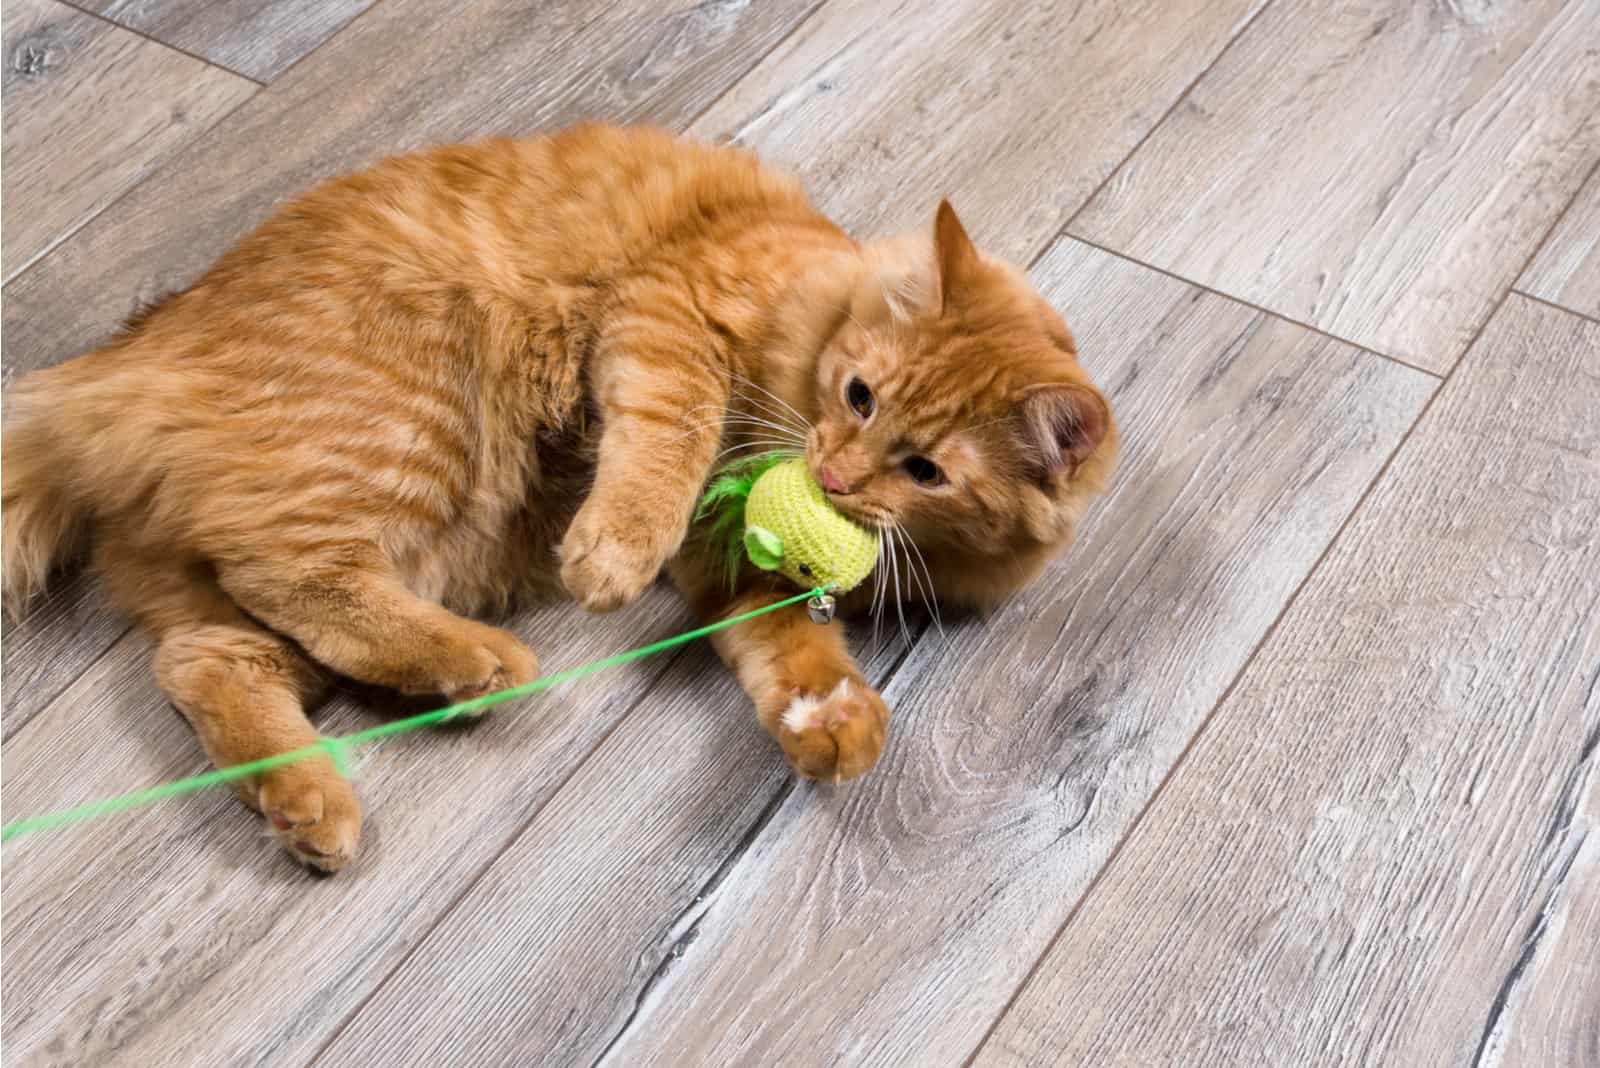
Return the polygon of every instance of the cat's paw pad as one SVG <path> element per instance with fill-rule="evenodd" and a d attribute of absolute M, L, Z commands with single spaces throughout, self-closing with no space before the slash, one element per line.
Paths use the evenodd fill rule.
<path fill-rule="evenodd" d="M 875 764 L 885 742 L 888 711 L 879 694 L 859 681 L 844 679 L 827 695 L 796 693 L 782 714 L 778 726 L 778 739 L 793 769 L 803 777 L 836 782 L 863 774 Z"/>
<path fill-rule="evenodd" d="M 329 873 L 339 870 L 356 855 L 363 815 L 352 785 L 329 766 L 310 761 L 276 768 L 261 774 L 256 800 L 272 834 L 287 851 L 303 864 Z"/>
<path fill-rule="evenodd" d="M 589 612 L 605 612 L 614 610 L 632 602 L 655 580 L 669 554 L 655 531 L 642 523 L 616 523 L 585 507 L 575 518 L 563 540 L 560 552 L 562 582 L 571 595 Z"/>

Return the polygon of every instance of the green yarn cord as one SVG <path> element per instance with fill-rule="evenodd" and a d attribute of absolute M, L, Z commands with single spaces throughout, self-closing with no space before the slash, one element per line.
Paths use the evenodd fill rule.
<path fill-rule="evenodd" d="M 194 792 L 317 755 L 328 755 L 341 773 L 348 775 L 348 748 L 395 735 L 415 731 L 456 717 L 540 691 L 571 680 L 679 646 L 734 625 L 828 592 L 824 586 L 803 593 L 654 643 L 582 665 L 514 687 L 340 737 L 325 737 L 315 744 L 160 785 L 14 821 L 0 828 L 0 840 L 138 807 L 171 797 Z"/>

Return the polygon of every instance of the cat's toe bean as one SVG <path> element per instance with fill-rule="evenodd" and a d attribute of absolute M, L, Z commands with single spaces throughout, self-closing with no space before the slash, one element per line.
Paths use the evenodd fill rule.
<path fill-rule="evenodd" d="M 287 851 L 303 864 L 327 872 L 338 871 L 354 857 L 359 843 L 362 816 L 359 802 L 350 783 L 331 769 L 312 764 L 296 765 L 292 764 L 263 774 L 258 793 L 258 803 L 274 835 Z"/>
<path fill-rule="evenodd" d="M 805 777 L 827 781 L 840 781 L 861 775 L 875 764 L 886 738 L 887 709 L 878 694 L 858 681 L 846 679 L 825 695 L 801 693 L 794 696 L 780 718 L 778 739 L 794 771 Z"/>

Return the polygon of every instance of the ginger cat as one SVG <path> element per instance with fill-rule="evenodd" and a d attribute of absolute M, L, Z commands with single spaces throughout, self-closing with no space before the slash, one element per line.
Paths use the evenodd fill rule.
<path fill-rule="evenodd" d="M 564 589 L 590 611 L 612 610 L 634 599 L 666 568 L 701 617 L 735 614 L 794 592 L 751 570 L 731 593 L 691 525 L 697 498 L 722 455 L 779 443 L 796 448 L 843 512 L 893 532 L 904 551 L 880 565 L 879 597 L 908 597 L 925 581 L 940 600 L 982 608 L 1008 596 L 1062 549 L 1113 465 L 1117 440 L 1108 403 L 1077 364 L 1072 334 L 1017 271 L 978 253 L 947 202 L 928 233 L 858 243 L 816 211 L 795 181 L 734 147 L 711 147 L 650 129 L 585 126 L 551 136 L 432 148 L 326 183 L 286 205 L 187 289 L 139 316 L 103 348 L 25 378 L 11 391 L 3 447 L 3 580 L 13 609 L 37 591 L 57 564 L 82 548 L 116 602 L 156 635 L 155 676 L 220 767 L 316 742 L 304 710 L 334 673 L 404 692 L 460 699 L 534 679 L 536 655 L 506 631 L 469 618 Z M 883 745 L 889 712 L 851 659 L 840 624 L 816 625 L 799 605 L 719 633 L 715 643 L 798 774 L 836 781 L 870 769 Z M 356 852 L 362 812 L 352 787 L 321 757 L 272 770 L 239 789 L 295 858 L 325 871 L 341 868 Z M 843 607 L 864 609 L 873 592 L 859 591 Z"/>

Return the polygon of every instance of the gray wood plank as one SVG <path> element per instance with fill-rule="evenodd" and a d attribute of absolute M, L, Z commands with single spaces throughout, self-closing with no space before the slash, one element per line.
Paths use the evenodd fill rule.
<path fill-rule="evenodd" d="M 686 124 L 802 20 L 819 0 L 797 0 L 747 5 L 688 2 L 528 6 L 509 0 L 440 5 L 429 0 L 390 0 L 375 7 L 235 114 L 225 126 L 193 144 L 160 177 L 136 190 L 112 213 L 94 221 L 4 289 L 4 379 L 76 355 L 100 340 L 143 302 L 188 284 L 236 238 L 266 217 L 277 202 L 321 179 L 420 144 L 528 132 L 589 118 Z"/>
<path fill-rule="evenodd" d="M 1566 891 L 1552 900 L 1541 920 L 1544 928 L 1533 945 L 1523 944 L 1528 963 L 1502 991 L 1503 1001 L 1499 1018 L 1486 1027 L 1480 1063 L 1505 1068 L 1541 1068 L 1556 1064 L 1600 1065 L 1600 942 L 1600 834 L 1593 833 L 1600 824 L 1600 776 L 1594 776 L 1591 762 L 1590 786 L 1573 822 L 1587 832 L 1576 851 Z"/>
<path fill-rule="evenodd" d="M 685 951 L 730 859 L 738 857 L 795 787 L 781 754 L 747 709 L 735 683 L 709 650 L 682 659 L 511 847 L 513 863 L 497 863 L 443 924 L 318 1059 L 319 1068 L 393 1063 L 435 1065 L 591 1065 L 627 1022 L 641 993 Z M 884 640 L 863 669 L 877 685 L 890 678 L 906 648 L 899 638 Z M 440 1005 L 438 993 L 447 974 L 448 1002 Z"/>
<path fill-rule="evenodd" d="M 0 734 L 7 740 L 44 709 L 113 644 L 129 627 L 128 621 L 111 611 L 106 600 L 86 577 L 78 576 L 57 583 L 20 622 L 3 622 L 3 639 L 0 643 Z"/>
<path fill-rule="evenodd" d="M 775 50 L 768 62 L 717 102 L 696 127 L 706 135 L 737 140 L 807 177 L 825 211 L 857 228 L 883 231 L 927 227 L 939 198 L 949 196 L 986 250 L 1028 263 L 1263 4 L 1258 0 L 1101 0 L 1071 4 L 998 4 L 983 0 L 833 0 Z"/>
<path fill-rule="evenodd" d="M 1600 318 L 1600 170 L 1595 170 L 1518 283 L 1520 291 L 1593 318 Z"/>
<path fill-rule="evenodd" d="M 1047 293 L 1070 312 L 1088 363 L 1117 403 L 1129 453 L 1115 489 L 1070 557 L 992 619 L 952 626 L 946 641 L 924 636 L 885 691 L 896 716 L 884 761 L 869 777 L 839 789 L 803 784 L 786 797 L 748 851 L 715 874 L 706 835 L 727 835 L 724 797 L 698 790 L 702 770 L 648 762 L 680 745 L 674 716 L 638 716 L 611 738 L 563 795 L 559 822 L 517 841 L 329 1049 L 331 1063 L 366 1063 L 390 1050 L 423 1063 L 540 1063 L 539 1051 L 564 1050 L 552 1063 L 657 1064 L 960 1064 L 1129 822 L 1431 393 L 1433 380 L 1073 242 L 1056 247 L 1036 272 Z M 638 812 L 670 811 L 629 835 L 614 825 L 624 802 Z M 655 859 L 683 854 L 701 867 L 693 879 Z M 748 772 L 731 763 L 724 772 L 743 792 Z M 684 897 L 709 880 L 714 890 L 685 907 Z M 594 1018 L 609 1023 L 608 1043 L 592 1038 Z M 439 1004 L 444 988 L 461 989 L 461 1001 Z M 706 700 L 715 709 L 731 696 L 716 690 Z M 736 696 L 722 714 L 746 714 Z M 570 876 L 557 898 L 546 889 Z"/>
<path fill-rule="evenodd" d="M 646 692 L 668 663 L 648 660 L 586 679 L 464 729 L 435 731 L 362 753 L 358 785 L 368 812 L 361 858 L 334 879 L 309 876 L 263 833 L 259 818 L 221 790 L 4 843 L 0 987 L 8 1065 L 304 1064 L 324 1041 Z M 149 640 L 133 631 L 0 751 L 0 796 L 8 819 L 165 781 L 205 767 L 191 732 L 148 677 Z M 539 648 L 550 671 L 572 666 L 682 630 L 690 620 L 663 589 L 622 616 L 577 622 L 566 607 L 533 613 L 514 628 Z M 345 734 L 380 720 L 343 697 L 317 719 L 325 731 Z M 202 1027 L 190 1007 L 205 1005 Z"/>
<path fill-rule="evenodd" d="M 8 280 L 171 158 L 175 153 L 256 91 L 252 83 L 119 29 L 54 0 L 12 0 L 6 4 L 1 46 L 5 60 L 0 76 L 5 105 L 0 123 L 0 148 L 6 163 L 0 174 L 0 198 L 6 203 L 0 273 Z"/>
<path fill-rule="evenodd" d="M 1486 1065 L 1529 1052 L 1523 1042 L 1561 1042 L 1533 1064 L 1596 1064 L 1597 1006 L 1594 929 L 1596 739 L 1600 739 L 1600 359 L 1600 326 L 1513 295 L 1442 392 L 1381 482 L 1051 953 L 978 1060 L 981 1065 L 1084 1063 Z"/>
<path fill-rule="evenodd" d="M 375 0 L 76 0 L 84 8 L 259 82 L 268 82 L 325 41 L 372 4 Z"/>
<path fill-rule="evenodd" d="M 1600 88 L 1593 43 L 1600 38 L 1600 5 L 1591 0 L 1426 4 L 1397 0 L 1351 5 L 1332 0 L 1274 5 L 1252 26 L 1074 223 L 1075 235 L 1434 372 L 1447 371 L 1472 338 L 1600 155 Z"/>

